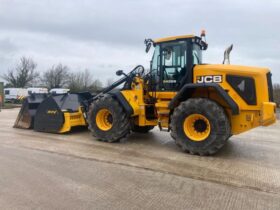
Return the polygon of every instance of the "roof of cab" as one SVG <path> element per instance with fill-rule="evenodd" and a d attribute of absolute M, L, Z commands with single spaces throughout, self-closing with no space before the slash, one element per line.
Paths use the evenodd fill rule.
<path fill-rule="evenodd" d="M 159 43 L 163 42 L 174 41 L 180 39 L 194 38 L 196 36 L 194 35 L 181 35 L 179 36 L 173 36 L 169 37 L 161 38 L 154 40 L 155 43 Z"/>

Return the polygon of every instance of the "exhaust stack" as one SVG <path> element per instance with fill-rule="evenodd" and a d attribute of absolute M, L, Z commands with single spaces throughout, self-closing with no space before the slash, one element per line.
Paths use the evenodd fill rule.
<path fill-rule="evenodd" d="M 224 52 L 224 57 L 223 64 L 230 64 L 230 54 L 233 48 L 233 44 L 231 44 Z"/>

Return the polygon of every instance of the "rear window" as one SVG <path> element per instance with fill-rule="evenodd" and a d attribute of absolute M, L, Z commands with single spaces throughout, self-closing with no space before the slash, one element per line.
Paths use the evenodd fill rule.
<path fill-rule="evenodd" d="M 9 95 L 10 94 L 10 90 L 5 90 L 5 95 Z"/>

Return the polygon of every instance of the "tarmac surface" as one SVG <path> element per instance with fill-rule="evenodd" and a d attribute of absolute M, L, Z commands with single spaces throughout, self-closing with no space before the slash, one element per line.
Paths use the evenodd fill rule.
<path fill-rule="evenodd" d="M 267 127 L 261 127 L 237 136 L 233 136 L 225 147 L 215 156 L 207 157 L 193 156 L 184 153 L 175 145 L 168 132 L 159 132 L 157 128 L 148 134 L 133 134 L 124 142 L 111 144 L 96 141 L 87 130 L 80 130 L 64 135 L 40 133 L 29 130 L 16 129 L 12 128 L 19 109 L 13 109 L 0 111 L 0 209 L 7 209 L 165 209 L 280 209 L 280 123 Z"/>

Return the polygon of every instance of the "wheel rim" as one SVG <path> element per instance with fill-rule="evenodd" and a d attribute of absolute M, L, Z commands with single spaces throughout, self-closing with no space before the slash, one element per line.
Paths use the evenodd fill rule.
<path fill-rule="evenodd" d="M 107 109 L 102 109 L 98 111 L 96 115 L 96 124 L 98 128 L 104 131 L 110 130 L 112 128 L 113 122 L 113 118 L 111 112 Z"/>
<path fill-rule="evenodd" d="M 185 133 L 185 135 L 194 141 L 204 141 L 210 135 L 211 129 L 210 123 L 208 119 L 204 116 L 200 114 L 191 114 L 184 120 L 183 129 Z"/>

